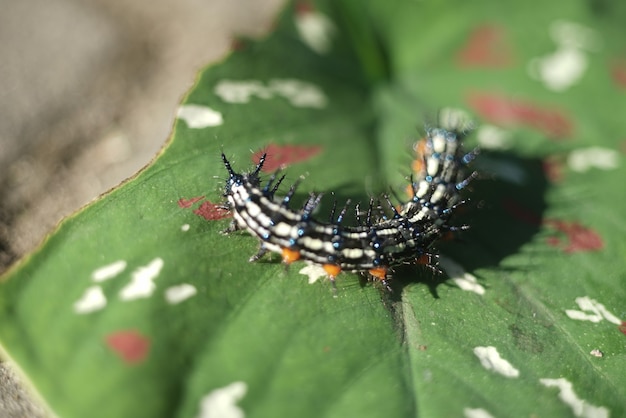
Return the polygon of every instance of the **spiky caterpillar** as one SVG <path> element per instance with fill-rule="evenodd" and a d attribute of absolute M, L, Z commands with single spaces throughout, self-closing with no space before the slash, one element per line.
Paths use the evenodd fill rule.
<path fill-rule="evenodd" d="M 390 269 L 397 265 L 411 263 L 431 264 L 434 256 L 430 251 L 431 245 L 448 232 L 459 228 L 450 225 L 450 221 L 456 208 L 463 202 L 459 194 L 476 174 L 465 175 L 465 166 L 476 156 L 476 151 L 464 153 L 462 145 L 463 132 L 435 128 L 428 129 L 421 152 L 422 158 L 418 165 L 418 177 L 411 183 L 412 199 L 396 209 L 385 196 L 393 213 L 391 217 L 382 216 L 372 221 L 373 204 L 371 200 L 364 222 L 360 219 L 361 212 L 356 206 L 358 226 L 346 226 L 342 223 L 349 201 L 335 218 L 334 207 L 328 223 L 314 219 L 312 213 L 319 204 L 322 195 L 311 195 L 300 210 L 292 210 L 289 205 L 298 184 L 292 186 L 286 196 L 279 203 L 275 199 L 275 194 L 284 176 L 277 180 L 276 172 L 263 187 L 259 174 L 267 156 L 262 156 L 254 170 L 249 173 L 236 173 L 223 153 L 222 160 L 229 174 L 224 193 L 234 218 L 229 231 L 243 228 L 260 239 L 260 250 L 249 261 L 256 261 L 268 251 L 279 253 L 286 265 L 299 260 L 322 266 L 332 283 L 341 271 L 359 272 L 382 282 L 385 287 L 389 288 Z"/>

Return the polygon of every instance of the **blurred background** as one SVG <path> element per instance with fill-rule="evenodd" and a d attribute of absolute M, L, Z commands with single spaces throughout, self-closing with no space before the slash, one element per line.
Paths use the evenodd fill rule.
<path fill-rule="evenodd" d="M 222 58 L 228 53 L 235 35 L 258 37 L 269 30 L 284 0 L 87 0 L 0 0 L 0 212 L 0 273 L 35 247 L 60 220 L 136 172 L 150 161 L 168 138 L 178 104 L 192 84 L 199 69 Z M 3 363 L 0 367 L 0 418 L 45 416 L 42 408 L 31 402 L 27 393 L 19 386 L 14 372 Z"/>

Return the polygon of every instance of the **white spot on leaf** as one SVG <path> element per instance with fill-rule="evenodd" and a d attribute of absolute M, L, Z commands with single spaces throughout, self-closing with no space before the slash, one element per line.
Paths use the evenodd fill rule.
<path fill-rule="evenodd" d="M 493 416 L 487 411 L 483 409 L 479 408 L 464 408 L 463 413 L 464 411 L 464 417 L 467 418 L 493 418 Z"/>
<path fill-rule="evenodd" d="M 293 79 L 278 79 L 270 81 L 270 87 L 273 92 L 286 98 L 294 107 L 304 107 L 321 108 L 325 106 L 327 102 L 326 96 L 324 94 L 318 87 L 313 84 Z"/>
<path fill-rule="evenodd" d="M 552 23 L 550 33 L 557 46 L 557 50 L 551 54 L 532 59 L 529 63 L 528 68 L 529 76 L 542 81 L 547 88 L 553 91 L 563 91 L 575 84 L 581 79 L 588 67 L 587 51 L 598 49 L 599 41 L 594 31 L 580 24 L 560 20 Z"/>
<path fill-rule="evenodd" d="M 268 99 L 272 97 L 272 92 L 259 81 L 253 80 L 242 80 L 238 81 L 230 80 L 222 80 L 214 87 L 214 93 L 220 97 L 224 101 L 228 103 L 248 103 L 251 97 L 255 96 L 262 99 Z"/>
<path fill-rule="evenodd" d="M 574 22 L 562 20 L 556 20 L 551 23 L 549 31 L 551 37 L 556 44 L 560 46 L 564 46 L 591 51 L 598 51 L 601 47 L 601 41 L 598 37 L 597 33 L 592 29 L 583 25 Z"/>
<path fill-rule="evenodd" d="M 324 269 L 320 266 L 311 264 L 304 267 L 299 271 L 300 274 L 308 276 L 308 283 L 311 284 L 315 283 L 321 277 L 328 276 Z"/>
<path fill-rule="evenodd" d="M 107 305 L 107 301 L 102 289 L 99 285 L 95 285 L 86 289 L 82 296 L 79 300 L 75 302 L 73 306 L 74 310 L 77 314 L 85 314 L 93 312 L 102 309 Z"/>
<path fill-rule="evenodd" d="M 569 47 L 561 47 L 551 54 L 531 60 L 528 67 L 529 74 L 534 78 L 541 80 L 548 89 L 554 91 L 564 91 L 577 82 L 582 76 L 586 70 L 588 65 L 588 60 L 585 53 L 577 49 Z"/>
<path fill-rule="evenodd" d="M 165 297 L 168 303 L 173 304 L 177 304 L 197 294 L 197 289 L 193 285 L 189 284 L 180 284 L 182 285 L 173 286 L 166 289 L 165 293 Z"/>
<path fill-rule="evenodd" d="M 190 227 L 190 225 L 189 224 L 185 224 L 181 226 L 181 231 L 185 232 L 189 231 Z"/>
<path fill-rule="evenodd" d="M 559 390 L 559 399 L 571 408 L 575 416 L 586 418 L 609 418 L 609 412 L 607 408 L 595 406 L 590 404 L 584 400 L 580 399 L 573 390 L 573 384 L 564 378 L 554 379 L 543 378 L 539 380 L 545 387 L 557 387 Z"/>
<path fill-rule="evenodd" d="M 221 80 L 215 87 L 213 92 L 226 102 L 239 104 L 248 103 L 252 97 L 268 100 L 276 96 L 281 96 L 288 100 L 294 107 L 301 107 L 320 108 L 326 106 L 327 102 L 327 98 L 321 89 L 315 85 L 301 80 L 291 79 L 274 79 L 269 81 L 267 87 L 259 81 L 253 80 L 243 80 L 239 81 L 229 80 Z"/>
<path fill-rule="evenodd" d="M 445 272 L 455 283 L 460 289 L 467 291 L 471 291 L 480 295 L 485 294 L 485 288 L 477 282 L 477 278 L 473 275 L 465 271 L 460 265 L 448 258 L 441 256 L 439 259 L 439 264 Z"/>
<path fill-rule="evenodd" d="M 187 124 L 189 128 L 198 129 L 209 127 L 219 126 L 223 124 L 223 117 L 221 113 L 206 106 L 204 106 L 189 104 L 191 105 L 183 105 L 178 108 L 177 115 L 178 118 L 184 120 Z"/>
<path fill-rule="evenodd" d="M 573 170 L 579 172 L 585 172 L 593 167 L 606 170 L 618 168 L 619 162 L 619 154 L 617 151 L 605 148 L 597 147 L 588 147 L 590 148 L 581 149 L 573 151 L 569 154 L 567 162 L 569 167 Z"/>
<path fill-rule="evenodd" d="M 244 412 L 236 403 L 244 397 L 247 391 L 247 384 L 238 380 L 225 387 L 216 389 L 211 392 L 202 398 L 200 405 L 200 411 L 196 418 L 242 418 L 245 416 Z"/>
<path fill-rule="evenodd" d="M 124 271 L 127 265 L 126 261 L 120 260 L 113 263 L 104 266 L 97 269 L 92 273 L 91 277 L 94 282 L 102 282 L 116 276 L 123 271 Z"/>
<path fill-rule="evenodd" d="M 492 346 L 482 347 L 474 347 L 474 353 L 479 359 L 481 364 L 485 369 L 493 371 L 509 378 L 515 378 L 519 376 L 519 371 L 509 362 L 501 357 L 496 348 Z"/>
<path fill-rule="evenodd" d="M 140 298 L 145 298 L 150 297 L 156 288 L 154 281 L 159 274 L 164 264 L 163 260 L 160 258 L 156 258 L 147 265 L 138 268 L 133 272 L 131 282 L 123 288 L 121 290 L 119 295 L 122 300 L 128 301 Z"/>
<path fill-rule="evenodd" d="M 477 131 L 477 138 L 481 148 L 485 149 L 502 150 L 509 149 L 512 144 L 511 135 L 509 131 L 490 124 L 480 125 Z"/>
<path fill-rule="evenodd" d="M 593 349 L 592 351 L 591 349 L 590 355 L 594 356 L 595 357 L 602 358 L 604 354 L 603 353 L 601 350 L 597 349 Z"/>
<path fill-rule="evenodd" d="M 325 54 L 329 52 L 332 46 L 332 38 L 336 32 L 336 28 L 332 21 L 326 16 L 318 12 L 312 11 L 304 11 L 296 15 L 295 24 L 299 35 L 302 41 L 314 51 L 320 54 Z"/>
<path fill-rule="evenodd" d="M 565 310 L 566 314 L 569 318 L 577 320 L 583 320 L 590 321 L 595 323 L 600 322 L 603 318 L 617 325 L 620 325 L 622 321 L 606 309 L 604 305 L 586 296 L 576 298 L 575 300 L 579 307 L 583 311 L 573 310 Z"/>

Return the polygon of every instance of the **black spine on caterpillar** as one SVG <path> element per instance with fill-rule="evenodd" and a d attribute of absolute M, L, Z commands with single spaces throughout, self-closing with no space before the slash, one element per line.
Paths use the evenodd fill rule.
<path fill-rule="evenodd" d="M 455 209 L 463 203 L 459 193 L 475 175 L 465 176 L 465 166 L 475 157 L 476 151 L 464 154 L 461 144 L 462 133 L 436 128 L 427 131 L 422 159 L 423 166 L 416 180 L 412 182 L 413 198 L 397 210 L 390 204 L 394 212 L 391 218 L 372 221 L 373 200 L 370 202 L 364 224 L 346 227 L 342 222 L 348 203 L 334 220 L 334 208 L 329 222 L 322 222 L 313 218 L 312 213 L 319 204 L 322 195 L 311 195 L 300 210 L 290 209 L 289 204 L 298 184 L 293 185 L 282 201 L 276 201 L 275 194 L 284 176 L 277 181 L 276 172 L 262 188 L 259 174 L 267 156 L 263 155 L 254 170 L 249 173 L 236 173 L 223 153 L 222 158 L 229 175 L 224 192 L 234 219 L 229 230 L 244 229 L 260 239 L 261 245 L 258 253 L 249 259 L 254 262 L 268 251 L 279 253 L 286 265 L 298 260 L 321 266 L 326 272 L 332 282 L 341 271 L 359 272 L 380 280 L 387 288 L 391 268 L 400 264 L 413 263 L 431 264 L 432 255 L 429 249 L 443 234 L 454 229 L 449 223 Z M 357 219 L 360 219 L 360 209 L 356 205 Z"/>

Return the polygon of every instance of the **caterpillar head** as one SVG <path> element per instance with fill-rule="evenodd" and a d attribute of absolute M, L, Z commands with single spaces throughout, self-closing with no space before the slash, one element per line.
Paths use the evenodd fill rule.
<path fill-rule="evenodd" d="M 266 159 L 266 154 L 263 154 L 255 168 L 251 173 L 243 174 L 236 173 L 227 159 L 224 153 L 221 154 L 223 163 L 230 177 L 227 179 L 224 191 L 224 197 L 229 196 L 232 192 L 233 187 L 240 186 L 247 182 L 256 188 L 260 182 L 259 174 Z"/>

